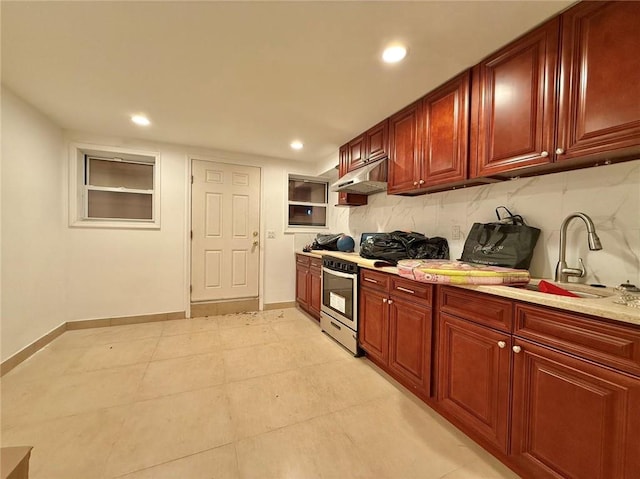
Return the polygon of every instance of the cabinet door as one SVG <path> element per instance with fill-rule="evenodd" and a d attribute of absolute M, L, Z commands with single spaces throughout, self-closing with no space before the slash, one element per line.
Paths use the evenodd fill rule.
<path fill-rule="evenodd" d="M 338 206 L 359 206 L 367 204 L 367 197 L 366 195 L 343 192 L 338 192 Z M 341 177 L 348 173 L 350 153 L 349 144 L 344 144 L 339 151 L 339 177 Z"/>
<path fill-rule="evenodd" d="M 563 15 L 560 98 L 558 134 L 558 161 L 584 156 L 601 157 L 613 157 L 640 153 L 640 48 L 640 1 L 623 2 L 581 2 Z"/>
<path fill-rule="evenodd" d="M 309 273 L 309 267 L 300 264 L 296 264 L 296 300 L 304 309 L 308 309 L 308 286 L 307 277 Z"/>
<path fill-rule="evenodd" d="M 384 121 L 373 127 L 366 132 L 366 161 L 369 162 L 381 159 L 386 157 L 388 153 L 388 121 L 386 118 Z"/>
<path fill-rule="evenodd" d="M 470 72 L 467 71 L 428 95 L 422 101 L 422 117 L 424 122 L 421 130 L 422 140 L 422 169 L 425 186 L 429 186 L 467 180 L 468 154 L 469 98 L 470 78 Z"/>
<path fill-rule="evenodd" d="M 437 399 L 439 408 L 453 418 L 460 427 L 465 429 L 471 436 L 480 437 L 506 453 L 508 445 L 510 378 L 510 336 L 443 313 L 440 313 L 439 321 Z"/>
<path fill-rule="evenodd" d="M 349 150 L 348 171 L 352 171 L 364 165 L 365 159 L 365 135 L 363 134 L 349 142 Z"/>
<path fill-rule="evenodd" d="M 409 192 L 417 189 L 420 173 L 418 136 L 419 122 L 419 101 L 393 115 L 389 121 L 389 131 L 390 143 L 388 173 L 388 194 Z"/>
<path fill-rule="evenodd" d="M 515 344 L 522 350 L 514 356 L 514 372 L 512 426 L 512 453 L 514 458 L 533 478 L 574 478 L 579 479 L 640 478 L 640 442 L 637 437 L 640 418 L 640 379 L 524 341 L 516 340 Z"/>
<path fill-rule="evenodd" d="M 525 167 L 549 163 L 552 159 L 555 123 L 557 60 L 558 53 L 559 19 L 555 18 L 491 56 L 474 68 L 473 82 L 478 82 L 478 94 L 474 100 L 474 113 L 477 109 L 477 121 L 472 121 L 472 133 L 477 150 L 471 152 L 472 177 L 489 176 Z"/>
<path fill-rule="evenodd" d="M 319 319 L 320 315 L 322 291 L 321 288 L 322 278 L 320 270 L 309 269 L 311 270 L 308 276 L 309 285 L 308 283 L 309 312 L 317 319 Z"/>
<path fill-rule="evenodd" d="M 389 333 L 388 316 L 388 300 L 386 294 L 364 288 L 361 288 L 359 306 L 359 317 L 358 334 L 361 347 L 366 351 L 367 355 L 385 365 L 388 363 L 388 337 Z"/>
<path fill-rule="evenodd" d="M 410 385 L 418 395 L 428 397 L 430 387 L 431 341 L 432 322 L 431 317 L 431 309 L 407 301 L 394 296 L 389 301 L 389 370 Z"/>

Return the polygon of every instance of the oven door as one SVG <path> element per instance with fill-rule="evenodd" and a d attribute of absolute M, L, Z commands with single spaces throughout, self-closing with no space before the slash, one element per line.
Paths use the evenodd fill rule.
<path fill-rule="evenodd" d="M 352 274 L 335 271 L 325 267 L 323 270 L 323 278 L 322 289 L 323 289 L 321 310 L 339 321 L 354 331 L 357 331 L 357 274 Z"/>

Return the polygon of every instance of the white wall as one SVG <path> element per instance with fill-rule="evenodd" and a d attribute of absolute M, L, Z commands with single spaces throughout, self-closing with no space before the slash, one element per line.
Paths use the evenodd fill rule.
<path fill-rule="evenodd" d="M 65 211 L 66 198 L 62 189 L 64 175 L 62 166 L 63 148 L 63 132 L 47 118 L 3 88 L 2 93 L 2 255 L 2 308 L 1 312 L 2 355 L 4 359 L 54 328 L 67 319 L 67 259 Z"/>
<path fill-rule="evenodd" d="M 190 200 L 188 196 L 187 179 L 190 158 L 261 167 L 262 178 L 261 245 L 264 259 L 262 285 L 264 304 L 293 301 L 295 297 L 295 259 L 293 254 L 296 234 L 284 234 L 285 226 L 285 210 L 288 173 L 311 175 L 315 173 L 315 165 L 259 156 L 138 140 L 110 137 L 93 133 L 70 131 L 65 134 L 66 140 L 113 146 L 152 150 L 160 152 L 162 165 L 162 230 L 170 229 L 174 235 L 182 240 L 186 239 L 188 229 L 187 204 Z M 187 272 L 189 258 L 180 256 L 180 279 L 184 278 Z M 175 261 L 185 248 L 183 244 L 179 248 L 166 249 L 158 255 L 166 255 L 166 251 L 176 251 Z M 269 229 L 276 233 L 275 239 L 266 239 L 266 233 Z M 95 238 L 96 242 L 108 241 L 99 233 Z M 171 265 L 172 274 L 177 271 L 177 265 Z M 170 189 L 174 193 L 166 193 L 165 188 Z M 180 290 L 172 286 L 171 292 Z M 138 243 L 145 249 L 146 244 Z M 168 163 L 170 170 L 164 169 Z"/>
<path fill-rule="evenodd" d="M 559 230 L 563 219 L 572 212 L 580 211 L 589 215 L 593 220 L 603 245 L 603 251 L 588 251 L 586 231 L 583 221 L 574 220 L 569 229 L 567 259 L 569 266 L 577 266 L 579 256 L 584 259 L 587 275 L 583 282 L 616 285 L 627 280 L 640 286 L 640 159 L 630 162 L 508 181 L 500 183 L 414 197 L 389 196 L 383 193 L 370 196 L 368 206 L 336 209 L 332 230 L 352 235 L 358 244 L 361 232 L 392 231 L 396 229 L 422 232 L 427 236 L 442 236 L 448 239 L 452 259 L 460 258 L 465 238 L 455 241 L 451 239 L 451 227 L 458 224 L 465 237 L 474 222 L 489 222 L 495 219 L 494 207 L 505 204 L 514 214 L 521 214 L 529 224 L 542 230 L 534 255 L 530 270 L 534 277 L 552 278 L 558 256 Z"/>
<path fill-rule="evenodd" d="M 2 153 L 3 157 L 2 194 L 2 360 L 10 356 L 65 321 L 137 315 L 187 310 L 188 258 L 187 250 L 189 158 L 220 161 L 261 167 L 263 179 L 262 205 L 263 299 L 265 304 L 292 301 L 295 295 L 295 262 L 293 253 L 296 235 L 284 234 L 287 173 L 313 175 L 316 166 L 277 159 L 121 138 L 76 131 L 63 131 L 50 120 L 22 100 L 3 88 L 2 93 Z M 161 229 L 155 230 L 73 228 L 68 226 L 68 186 L 69 142 L 76 142 L 159 152 L 161 169 Z M 274 230 L 276 239 L 266 239 L 266 230 Z"/>

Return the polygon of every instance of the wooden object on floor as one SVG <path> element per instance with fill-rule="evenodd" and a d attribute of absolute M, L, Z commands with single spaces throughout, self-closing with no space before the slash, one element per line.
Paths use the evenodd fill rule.
<path fill-rule="evenodd" d="M 29 473 L 29 460 L 32 448 L 31 446 L 18 446 L 16 447 L 5 447 L 1 448 L 0 461 L 0 479 L 28 479 Z"/>

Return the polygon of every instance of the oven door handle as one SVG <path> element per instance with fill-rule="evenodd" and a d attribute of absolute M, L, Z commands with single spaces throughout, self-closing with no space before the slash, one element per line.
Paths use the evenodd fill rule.
<path fill-rule="evenodd" d="M 329 274 L 330 274 L 343 278 L 349 279 L 353 279 L 357 277 L 357 274 L 353 273 L 345 273 L 329 269 L 330 268 L 323 267 L 323 271 Z"/>

